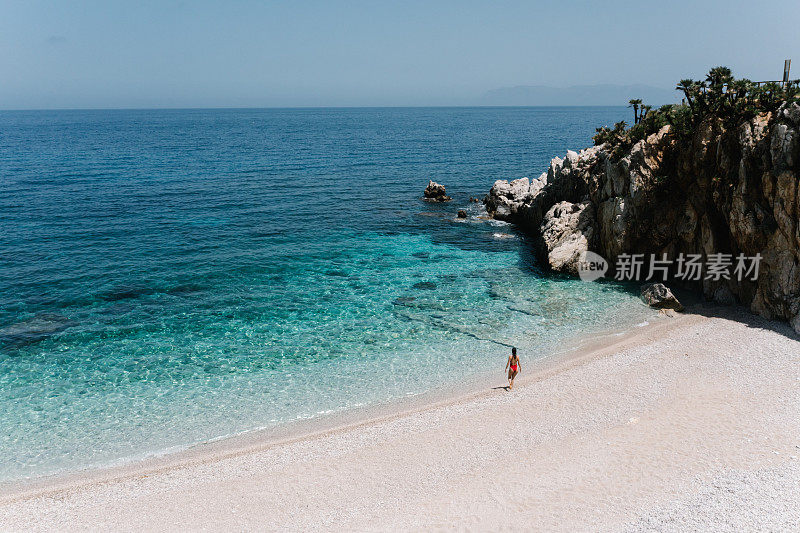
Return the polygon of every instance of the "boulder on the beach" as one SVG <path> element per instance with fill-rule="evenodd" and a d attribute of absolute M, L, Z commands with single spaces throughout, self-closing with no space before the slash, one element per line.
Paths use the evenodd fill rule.
<path fill-rule="evenodd" d="M 459 210 L 457 214 L 457 217 L 461 219 L 466 219 L 467 217 L 467 212 L 464 210 Z"/>
<path fill-rule="evenodd" d="M 444 186 L 430 180 L 429 183 L 424 192 L 424 199 L 427 201 L 444 202 L 449 201 L 452 199 L 446 195 L 446 191 Z"/>
<path fill-rule="evenodd" d="M 662 283 L 650 283 L 642 286 L 641 291 L 641 299 L 651 307 L 661 309 L 672 309 L 678 311 L 683 311 L 684 307 L 674 295 L 668 287 Z"/>

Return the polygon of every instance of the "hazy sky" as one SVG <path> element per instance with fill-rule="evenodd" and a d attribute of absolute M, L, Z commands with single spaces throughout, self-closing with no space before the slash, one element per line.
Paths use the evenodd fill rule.
<path fill-rule="evenodd" d="M 756 79 L 779 79 L 785 58 L 794 58 L 793 77 L 800 77 L 800 0 L 584 1 L 310 1 L 125 1 L 69 1 L 53 2 L 0 0 L 0 108 L 191 107 L 340 105 L 467 105 L 489 89 L 515 85 L 644 84 L 670 88 L 680 77 L 701 77 L 712 65 L 729 65 L 735 74 Z"/>

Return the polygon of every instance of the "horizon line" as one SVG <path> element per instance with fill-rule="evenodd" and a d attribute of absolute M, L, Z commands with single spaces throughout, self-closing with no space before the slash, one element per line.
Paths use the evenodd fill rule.
<path fill-rule="evenodd" d="M 610 105 L 606 104 L 566 104 L 562 105 L 383 105 L 303 106 L 220 106 L 198 107 L 107 107 L 85 108 L 78 107 L 72 108 L 67 107 L 41 108 L 0 108 L 0 112 L 38 112 L 61 111 L 185 111 L 194 110 L 198 111 L 205 110 L 275 110 L 350 109 L 440 109 L 469 108 L 518 108 L 587 108 L 610 107 L 628 107 L 627 104 Z"/>

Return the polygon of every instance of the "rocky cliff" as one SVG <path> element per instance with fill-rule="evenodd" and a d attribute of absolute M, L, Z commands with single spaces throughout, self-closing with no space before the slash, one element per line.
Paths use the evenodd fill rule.
<path fill-rule="evenodd" d="M 800 177 L 800 103 L 782 105 L 775 113 L 764 113 L 735 127 L 725 128 L 722 121 L 710 117 L 697 125 L 692 136 L 679 137 L 667 126 L 619 154 L 604 144 L 553 159 L 547 172 L 533 180 L 497 181 L 484 201 L 491 216 L 517 224 L 535 237 L 538 257 L 553 270 L 574 274 L 585 251 L 593 251 L 605 257 L 613 268 L 621 254 L 654 254 L 671 262 L 670 276 L 676 278 L 676 260 L 682 255 L 700 254 L 704 264 L 715 253 L 761 257 L 757 279 L 719 278 L 703 275 L 700 280 L 680 282 L 703 292 L 706 297 L 724 303 L 740 302 L 765 317 L 787 320 L 800 333 L 800 199 L 797 188 Z"/>

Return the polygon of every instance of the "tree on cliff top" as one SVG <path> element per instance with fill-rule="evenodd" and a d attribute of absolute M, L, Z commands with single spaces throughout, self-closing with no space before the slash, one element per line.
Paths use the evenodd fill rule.
<path fill-rule="evenodd" d="M 634 125 L 627 130 L 618 123 L 613 130 L 606 127 L 597 128 L 597 132 L 593 139 L 596 145 L 608 143 L 614 154 L 620 154 L 640 140 L 657 131 L 665 125 L 671 125 L 673 134 L 683 137 L 692 135 L 700 123 L 712 116 L 720 119 L 729 127 L 751 119 L 760 113 L 774 111 L 784 102 L 800 100 L 800 90 L 798 79 L 782 85 L 772 82 L 761 84 L 745 79 L 735 79 L 729 67 L 719 66 L 711 69 L 704 80 L 682 79 L 675 88 L 683 92 L 688 105 L 665 105 L 652 112 L 650 106 L 643 105 L 640 99 L 629 100 L 629 106 L 634 108 Z"/>
<path fill-rule="evenodd" d="M 642 103 L 642 99 L 633 99 L 629 100 L 629 106 L 627 107 L 633 107 L 634 113 L 634 124 L 637 124 L 639 121 L 639 117 L 638 112 L 639 108 Z"/>

